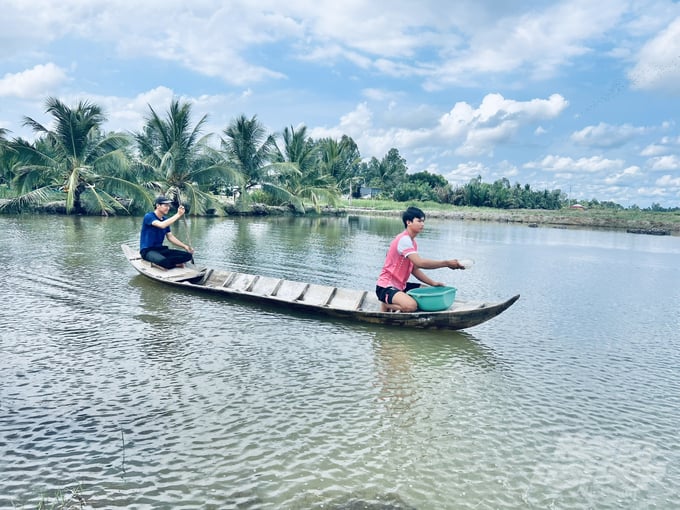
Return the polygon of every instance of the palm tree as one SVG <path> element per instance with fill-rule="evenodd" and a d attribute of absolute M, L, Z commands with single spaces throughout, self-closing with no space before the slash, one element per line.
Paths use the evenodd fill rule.
<path fill-rule="evenodd" d="M 287 190 L 285 184 L 289 177 L 300 173 L 297 164 L 283 161 L 274 136 L 267 134 L 263 125 L 258 121 L 256 115 L 249 119 L 242 115 L 232 121 L 223 132 L 226 137 L 222 139 L 221 146 L 228 160 L 234 164 L 242 176 L 242 184 L 238 189 L 239 200 L 242 206 L 246 205 L 249 200 L 248 190 L 258 185 L 267 193 L 281 202 L 290 202 L 298 211 L 305 212 L 301 200 Z"/>
<path fill-rule="evenodd" d="M 407 171 L 406 161 L 400 155 L 396 148 L 391 148 L 381 161 L 374 157 L 370 160 L 366 168 L 366 177 L 370 186 L 380 188 L 382 194 L 391 195 L 396 187 L 400 184 L 406 181 Z"/>
<path fill-rule="evenodd" d="M 165 118 L 161 118 L 152 107 L 142 132 L 134 135 L 141 158 L 140 163 L 141 169 L 150 170 L 154 177 L 146 183 L 150 190 L 157 193 L 163 193 L 173 200 L 175 206 L 184 203 L 192 214 L 204 214 L 211 205 L 220 210 L 213 195 L 207 190 L 218 182 L 231 183 L 241 183 L 241 175 L 236 168 L 228 163 L 220 153 L 207 144 L 211 135 L 200 136 L 201 130 L 207 119 L 205 114 L 192 128 L 191 123 L 191 104 L 173 100 Z"/>
<path fill-rule="evenodd" d="M 6 136 L 9 131 L 3 128 L 0 128 L 0 185 L 4 185 L 8 184 L 12 177 L 10 161 L 10 150 Z"/>
<path fill-rule="evenodd" d="M 286 127 L 283 132 L 283 149 L 280 153 L 280 160 L 295 164 L 300 172 L 290 175 L 285 185 L 288 191 L 294 196 L 301 200 L 309 199 L 318 212 L 321 202 L 333 205 L 337 202 L 338 194 L 336 182 L 332 175 L 326 171 L 320 160 L 319 146 L 310 138 L 306 137 L 306 127 L 302 126 L 297 132 L 292 126 L 290 128 Z"/>
<path fill-rule="evenodd" d="M 65 194 L 65 209 L 68 214 L 101 214 L 105 215 L 126 209 L 120 198 L 136 199 L 145 196 L 145 190 L 135 182 L 134 176 L 130 174 L 126 149 L 130 138 L 121 134 L 105 134 L 100 130 L 105 118 L 100 106 L 81 101 L 74 109 L 55 98 L 51 97 L 46 100 L 46 113 L 53 115 L 55 129 L 49 129 L 30 117 L 24 117 L 24 125 L 31 127 L 38 136 L 34 144 L 18 138 L 8 144 L 15 153 L 18 161 L 13 168 L 17 196 L 3 203 L 1 208 L 20 208 L 25 205 L 32 206 L 48 202 Z"/>
<path fill-rule="evenodd" d="M 330 138 L 326 138 L 319 141 L 319 163 L 325 172 L 333 177 L 337 183 L 341 191 L 349 190 L 350 202 L 353 191 L 353 185 L 358 184 L 362 179 L 359 175 L 359 171 L 360 157 L 358 148 L 352 138 L 344 135 L 339 142 Z"/>

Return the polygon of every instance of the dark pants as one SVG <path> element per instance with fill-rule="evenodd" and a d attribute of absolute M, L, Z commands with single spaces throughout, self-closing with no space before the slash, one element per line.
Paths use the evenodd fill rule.
<path fill-rule="evenodd" d="M 142 258 L 152 263 L 168 269 L 173 268 L 180 264 L 186 263 L 192 259 L 192 254 L 186 251 L 171 249 L 166 246 L 155 247 L 144 250 L 141 253 Z"/>

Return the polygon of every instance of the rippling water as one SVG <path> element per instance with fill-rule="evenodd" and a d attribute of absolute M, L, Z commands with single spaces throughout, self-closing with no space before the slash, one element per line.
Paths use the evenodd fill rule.
<path fill-rule="evenodd" d="M 680 447 L 676 438 L 680 414 L 679 353 L 680 335 L 680 238 L 640 236 L 619 232 L 555 229 L 431 220 L 418 241 L 424 255 L 471 257 L 477 262 L 469 272 L 438 270 L 437 277 L 458 287 L 460 299 L 501 299 L 520 292 L 522 299 L 498 319 L 464 332 L 412 331 L 331 320 L 197 294 L 187 295 L 139 277 L 121 255 L 119 243 L 138 241 L 138 219 L 38 217 L 0 217 L 5 256 L 0 261 L 0 284 L 6 302 L 0 309 L 0 508 L 36 508 L 42 496 L 77 486 L 90 508 L 389 509 L 558 508 L 562 509 L 675 508 L 680 497 Z M 322 283 L 372 288 L 389 240 L 402 228 L 399 219 L 352 217 L 315 219 L 200 219 L 174 229 L 180 238 L 191 238 L 199 264 Z"/>

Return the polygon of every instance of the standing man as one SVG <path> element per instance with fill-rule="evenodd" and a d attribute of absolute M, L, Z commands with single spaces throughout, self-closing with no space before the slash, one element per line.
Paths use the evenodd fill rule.
<path fill-rule="evenodd" d="M 434 269 L 447 267 L 451 269 L 465 269 L 456 259 L 446 260 L 435 260 L 423 258 L 419 255 L 415 238 L 423 229 L 425 225 L 425 213 L 417 207 L 410 207 L 401 215 L 406 230 L 394 238 L 389 247 L 383 268 L 376 285 L 376 294 L 381 303 L 381 311 L 391 311 L 414 312 L 418 309 L 417 303 L 406 291 L 422 286 L 414 282 L 407 282 L 411 274 L 422 282 L 430 286 L 444 286 L 444 284 L 431 279 L 421 270 L 426 269 Z"/>
<path fill-rule="evenodd" d="M 163 196 L 158 196 L 154 203 L 154 211 L 146 213 L 144 217 L 140 235 L 140 253 L 143 259 L 166 269 L 181 267 L 193 257 L 194 249 L 182 242 L 171 233 L 170 226 L 182 217 L 185 212 L 184 206 L 180 205 L 176 214 L 166 219 L 172 201 Z M 163 244 L 165 238 L 171 243 L 187 251 L 171 249 Z"/>

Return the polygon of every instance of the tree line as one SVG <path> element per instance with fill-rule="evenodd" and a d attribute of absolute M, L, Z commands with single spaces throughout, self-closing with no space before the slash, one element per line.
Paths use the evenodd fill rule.
<path fill-rule="evenodd" d="M 362 197 L 362 189 L 371 188 L 379 197 L 403 202 L 430 201 L 465 206 L 481 206 L 498 208 L 559 209 L 569 203 L 560 191 L 533 191 L 529 185 L 512 184 L 505 178 L 490 184 L 482 182 L 481 175 L 455 188 L 441 175 L 424 172 L 410 174 L 405 160 L 394 147 L 381 159 L 362 160 L 358 146 L 351 137 L 312 139 L 305 126 L 284 128 L 281 133 L 268 133 L 257 117 L 238 116 L 218 134 L 202 133 L 208 116 L 192 121 L 192 104 L 173 99 L 167 111 L 161 115 L 151 105 L 140 132 L 106 132 L 103 127 L 107 119 L 101 107 L 86 100 L 70 106 L 51 96 L 45 103 L 45 111 L 51 118 L 51 126 L 46 126 L 29 117 L 24 117 L 24 125 L 31 128 L 36 136 L 32 142 L 19 137 L 9 138 L 9 130 L 0 129 L 0 212 L 15 212 L 50 209 L 71 214 L 138 214 L 150 208 L 155 195 L 166 194 L 175 204 L 184 203 L 192 214 L 205 214 L 222 210 L 225 202 L 218 197 L 228 197 L 238 207 L 246 209 L 253 203 L 286 206 L 299 212 L 324 205 L 336 206 L 342 197 Z"/>

